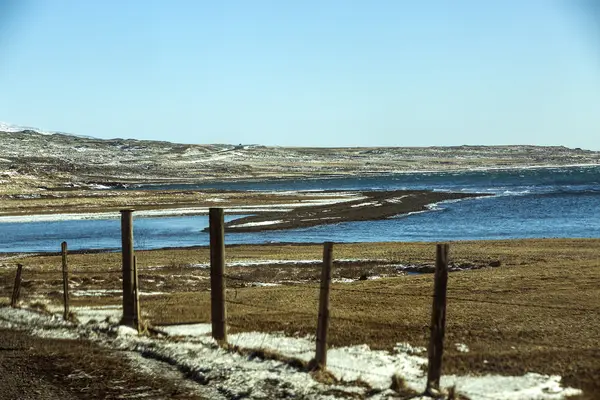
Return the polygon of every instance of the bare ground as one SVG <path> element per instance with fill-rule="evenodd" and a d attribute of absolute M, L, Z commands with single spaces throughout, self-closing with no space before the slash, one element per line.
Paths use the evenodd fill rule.
<path fill-rule="evenodd" d="M 121 354 L 115 351 L 104 349 L 85 341 L 45 339 L 30 336 L 24 332 L 0 329 L 0 399 L 6 400 L 103 399 L 122 399 L 140 397 L 151 399 L 183 399 L 188 400 L 201 398 L 186 387 L 157 375 L 149 375 L 136 370 L 130 362 Z"/>

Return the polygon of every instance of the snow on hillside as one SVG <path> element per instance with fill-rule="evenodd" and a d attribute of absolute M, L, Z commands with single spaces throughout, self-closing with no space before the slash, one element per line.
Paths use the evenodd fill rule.
<path fill-rule="evenodd" d="M 37 128 L 32 127 L 28 127 L 11 124 L 4 122 L 0 121 L 0 131 L 12 133 L 13 132 L 20 132 L 26 130 L 31 130 L 43 135 L 52 135 L 59 132 L 54 132 L 44 131 Z"/>
<path fill-rule="evenodd" d="M 155 183 L 195 183 L 213 180 L 229 181 L 233 180 L 286 178 L 295 179 L 319 177 L 366 176 L 407 172 L 497 169 L 507 169 L 529 167 L 600 164 L 600 152 L 554 146 L 490 146 L 343 148 L 289 147 L 249 145 L 207 144 L 187 144 L 124 138 L 101 139 L 0 123 L 0 171 L 11 168 L 30 175 L 30 179 L 13 179 L 11 191 L 15 192 L 40 191 L 39 187 L 57 189 L 92 188 L 96 185 L 110 186 Z M 22 129 L 31 129 L 41 134 L 21 134 Z M 131 131 L 128 136 L 138 136 L 141 132 Z M 165 137 L 171 137 L 174 132 L 164 131 Z"/>
<path fill-rule="evenodd" d="M 287 398 L 330 399 L 356 397 L 374 399 L 394 398 L 394 392 L 389 389 L 392 377 L 395 373 L 403 377 L 408 387 L 420 392 L 424 389 L 426 378 L 423 368 L 426 363 L 425 350 L 405 343 L 398 344 L 393 352 L 371 350 L 367 345 L 333 348 L 328 351 L 328 369 L 340 382 L 336 384 L 326 384 L 316 381 L 311 374 L 300 371 L 281 361 L 266 360 L 223 349 L 210 338 L 210 324 L 187 325 L 164 327 L 162 335 L 150 337 L 138 335 L 136 331 L 116 324 L 121 313 L 118 306 L 82 307 L 73 309 L 80 320 L 80 324 L 64 322 L 58 315 L 48 315 L 22 309 L 0 308 L 0 328 L 25 330 L 40 337 L 60 339 L 88 339 L 108 348 L 139 353 L 144 357 L 143 362 L 154 365 L 158 360 L 167 362 L 186 372 L 190 378 L 204 384 L 200 387 L 213 398 Z M 561 399 L 582 393 L 576 389 L 561 387 L 561 377 L 529 373 L 522 376 L 443 376 L 442 387 L 453 386 L 472 400 L 483 399 L 515 400 L 520 399 Z M 314 338 L 287 337 L 282 334 L 247 332 L 229 335 L 229 343 L 241 348 L 271 350 L 283 355 L 309 361 L 314 353 Z M 373 390 L 368 390 L 362 385 L 356 385 L 357 380 L 367 382 Z M 465 344 L 456 344 L 462 348 L 469 351 Z"/>

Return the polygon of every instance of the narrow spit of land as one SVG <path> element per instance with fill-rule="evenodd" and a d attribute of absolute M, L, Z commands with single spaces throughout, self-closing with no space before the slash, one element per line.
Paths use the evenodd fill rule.
<path fill-rule="evenodd" d="M 549 239 L 528 240 L 455 242 L 451 244 L 451 262 L 464 270 L 450 273 L 448 289 L 448 308 L 444 373 L 519 375 L 531 372 L 562 375 L 565 385 L 583 389 L 588 400 L 600 393 L 600 350 L 597 339 L 600 335 L 600 322 L 597 317 L 600 309 L 600 239 Z M 433 278 L 431 274 L 407 275 L 402 266 L 432 264 L 435 257 L 435 246 L 431 243 L 361 243 L 335 245 L 334 283 L 331 294 L 330 344 L 334 347 L 365 343 L 374 349 L 392 349 L 398 341 L 424 347 L 428 341 Z M 227 310 L 231 331 L 284 332 L 289 335 L 313 335 L 316 329 L 319 273 L 322 245 L 241 245 L 227 247 Z M 142 310 L 152 324 L 210 322 L 209 249 L 204 248 L 137 251 L 141 288 L 148 295 L 142 296 Z M 69 257 L 74 288 L 71 306 L 120 305 L 120 253 L 98 253 L 93 254 L 75 254 Z M 0 295 L 8 301 L 14 278 L 14 262 L 25 264 L 23 298 L 24 305 L 47 301 L 59 309 L 61 299 L 60 256 L 41 255 L 7 260 L 0 268 Z M 470 352 L 461 352 L 456 344 L 465 344 Z"/>
<path fill-rule="evenodd" d="M 0 218 L 17 221 L 35 220 L 38 215 L 60 219 L 62 214 L 79 214 L 81 218 L 89 217 L 93 214 L 116 212 L 124 208 L 135 208 L 139 215 L 200 215 L 207 214 L 210 207 L 221 207 L 230 213 L 252 215 L 226 224 L 226 230 L 234 232 L 246 232 L 307 227 L 333 223 L 384 219 L 399 215 L 427 210 L 426 205 L 443 201 L 463 199 L 483 195 L 468 193 L 452 193 L 414 190 L 412 191 L 349 191 L 285 192 L 251 192 L 229 191 L 225 192 L 209 191 L 133 191 L 69 192 L 51 193 L 30 198 L 23 198 L 19 196 L 0 196 Z"/>
<path fill-rule="evenodd" d="M 270 230 L 302 228 L 326 224 L 355 221 L 379 220 L 421 211 L 427 210 L 427 205 L 443 201 L 464 199 L 483 195 L 479 194 L 421 191 L 368 191 L 359 193 L 359 198 L 354 199 L 350 198 L 340 202 L 332 202 L 332 204 L 317 205 L 309 207 L 294 208 L 285 212 L 265 215 L 250 216 L 227 223 L 225 229 L 231 232 L 254 232 Z"/>

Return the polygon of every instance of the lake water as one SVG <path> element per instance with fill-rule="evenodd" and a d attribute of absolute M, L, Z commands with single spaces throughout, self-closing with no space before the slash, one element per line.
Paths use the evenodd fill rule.
<path fill-rule="evenodd" d="M 430 211 L 387 220 L 343 223 L 293 230 L 226 234 L 226 243 L 312 242 L 435 241 L 483 239 L 536 238 L 562 237 L 571 238 L 600 238 L 600 166 L 437 173 L 416 173 L 360 178 L 284 180 L 261 182 L 217 183 L 198 185 L 149 186 L 145 189 L 205 189 L 209 188 L 259 191 L 336 189 L 356 190 L 430 189 L 440 191 L 457 191 L 495 194 L 495 196 L 439 204 Z M 70 249 L 118 249 L 120 245 L 120 228 L 118 219 L 42 222 L 0 223 L 0 252 L 59 251 L 61 241 L 68 241 Z M 182 217 L 136 218 L 134 225 L 135 246 L 139 249 L 201 245 L 208 245 L 208 233 L 201 232 L 208 224 L 207 216 L 186 216 Z M 227 220 L 237 217 L 228 215 Z"/>

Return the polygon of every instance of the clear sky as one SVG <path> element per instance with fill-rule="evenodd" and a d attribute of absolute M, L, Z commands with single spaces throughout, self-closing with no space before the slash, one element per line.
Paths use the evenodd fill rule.
<path fill-rule="evenodd" d="M 418 146 L 476 144 L 521 144 L 562 145 L 600 150 L 600 8 L 596 0 L 413 0 L 216 0 L 212 1 L 192 0 L 0 0 L 0 121 L 103 138 L 126 137 L 194 143 L 256 143 L 274 145 L 339 146 Z"/>

